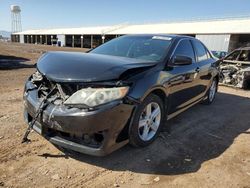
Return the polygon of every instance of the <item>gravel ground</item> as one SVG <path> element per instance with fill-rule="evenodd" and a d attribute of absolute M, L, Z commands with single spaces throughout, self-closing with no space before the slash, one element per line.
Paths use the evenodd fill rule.
<path fill-rule="evenodd" d="M 69 48 L 62 48 L 49 46 L 21 44 L 0 43 L 0 145 L 0 186 L 7 187 L 191 187 L 235 187 L 250 188 L 250 91 L 246 91 L 227 87 L 220 86 L 215 102 L 209 106 L 198 104 L 167 123 L 171 128 L 170 134 L 164 129 L 159 138 L 149 147 L 138 149 L 133 148 L 128 145 L 106 157 L 101 158 L 75 153 L 64 153 L 56 148 L 43 138 L 35 133 L 30 134 L 32 142 L 27 144 L 21 144 L 21 138 L 26 128 L 22 113 L 23 109 L 22 100 L 23 85 L 27 77 L 34 72 L 34 65 L 38 57 L 44 52 L 50 50 L 85 51 L 85 49 Z"/>

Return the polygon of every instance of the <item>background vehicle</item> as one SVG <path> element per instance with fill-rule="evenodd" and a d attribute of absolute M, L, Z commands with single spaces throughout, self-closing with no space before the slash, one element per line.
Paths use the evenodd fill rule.
<path fill-rule="evenodd" d="M 219 58 L 220 59 L 224 58 L 228 53 L 224 51 L 211 51 L 215 57 Z"/>
<path fill-rule="evenodd" d="M 165 35 L 128 35 L 109 41 L 86 54 L 80 53 L 52 52 L 42 55 L 37 64 L 37 72 L 30 77 L 25 86 L 24 98 L 26 122 L 30 123 L 34 118 L 36 110 L 43 98 L 48 97 L 46 105 L 33 128 L 54 144 L 84 153 L 98 156 L 105 155 L 128 143 L 138 147 L 146 146 L 154 141 L 158 135 L 165 121 L 172 118 L 192 106 L 202 101 L 207 104 L 213 103 L 219 79 L 218 71 L 215 65 L 216 61 L 204 45 L 197 39 L 185 36 Z"/>
<path fill-rule="evenodd" d="M 246 47 L 244 48 L 236 49 L 222 60 L 220 64 L 220 82 L 224 84 L 234 86 L 245 89 L 250 88 L 250 47 Z"/>

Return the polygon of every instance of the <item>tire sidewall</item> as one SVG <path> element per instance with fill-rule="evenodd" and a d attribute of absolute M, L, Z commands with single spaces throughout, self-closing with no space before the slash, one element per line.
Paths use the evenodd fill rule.
<path fill-rule="evenodd" d="M 142 147 L 146 146 L 150 144 L 156 139 L 160 132 L 162 127 L 163 122 L 165 118 L 165 110 L 162 100 L 158 96 L 151 94 L 150 95 L 146 97 L 142 103 L 137 107 L 133 121 L 130 127 L 129 128 L 129 141 L 133 146 Z M 142 112 L 147 105 L 152 102 L 154 102 L 158 104 L 160 108 L 161 112 L 161 118 L 160 123 L 158 129 L 156 133 L 150 140 L 146 141 L 142 140 L 139 135 L 138 132 L 139 120 Z"/>
<path fill-rule="evenodd" d="M 217 84 L 218 86 L 216 79 L 213 79 L 211 83 L 211 85 L 209 89 L 208 95 L 208 99 L 209 103 L 212 103 L 214 101 L 217 90 Z M 214 82 L 215 84 L 215 92 L 213 97 L 211 101 L 210 99 L 210 96 L 211 88 L 213 84 Z"/>
<path fill-rule="evenodd" d="M 210 105 L 212 103 L 214 103 L 212 102 L 216 99 L 215 98 L 217 91 L 218 87 L 218 83 L 216 78 L 215 77 L 212 81 L 210 86 L 206 94 L 206 100 L 202 102 L 203 104 Z M 215 85 L 216 88 L 214 96 L 212 100 L 211 101 L 209 97 L 211 88 L 213 82 L 215 82 L 216 86 Z"/>

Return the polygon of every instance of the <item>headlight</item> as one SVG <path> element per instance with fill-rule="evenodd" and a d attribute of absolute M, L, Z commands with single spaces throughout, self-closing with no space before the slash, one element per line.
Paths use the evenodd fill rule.
<path fill-rule="evenodd" d="M 120 99 L 124 97 L 127 94 L 129 87 L 116 87 L 114 88 L 88 88 L 82 89 L 76 92 L 65 101 L 64 104 L 69 104 L 67 105 L 74 104 L 84 104 L 90 107 L 98 106 L 98 105 L 110 102 L 114 100 Z"/>

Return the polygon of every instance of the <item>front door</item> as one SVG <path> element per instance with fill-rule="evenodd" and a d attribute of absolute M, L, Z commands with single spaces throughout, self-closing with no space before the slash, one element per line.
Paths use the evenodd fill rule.
<path fill-rule="evenodd" d="M 192 64 L 188 65 L 173 65 L 171 66 L 171 70 L 168 70 L 168 73 L 174 75 L 169 82 L 170 95 L 169 96 L 169 109 L 168 113 L 170 114 L 172 113 L 183 109 L 192 103 L 194 98 L 198 95 L 198 88 L 197 88 L 199 85 L 197 77 L 199 69 L 199 67 L 196 61 L 194 50 L 190 40 L 188 39 L 182 39 L 177 46 L 174 52 L 172 57 L 180 56 L 184 56 L 189 57 L 192 59 Z"/>

